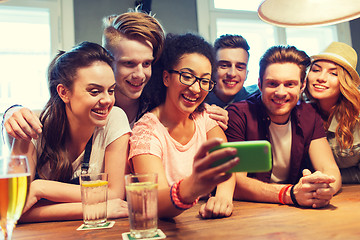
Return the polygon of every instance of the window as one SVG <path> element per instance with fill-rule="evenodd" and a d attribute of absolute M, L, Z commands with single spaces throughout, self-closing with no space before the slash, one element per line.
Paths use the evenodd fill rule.
<path fill-rule="evenodd" d="M 72 1 L 48 0 L 12 0 L 0 5 L 0 32 L 1 36 L 0 41 L 0 113 L 2 113 L 11 105 L 16 103 L 21 104 L 31 109 L 42 109 L 47 101 L 49 96 L 46 78 L 46 71 L 51 59 L 59 49 L 68 49 L 73 45 L 74 41 L 72 31 L 73 33 L 73 22 L 69 24 L 65 21 L 61 21 L 61 14 L 60 9 L 72 8 Z M 63 30 L 68 29 L 69 33 Z"/>
<path fill-rule="evenodd" d="M 0 4 L 0 112 L 0 116 L 10 106 L 15 103 L 22 104 L 31 109 L 41 109 L 47 101 L 49 96 L 46 78 L 46 72 L 49 62 L 59 49 L 69 50 L 74 44 L 74 26 L 73 11 L 73 0 L 12 0 Z M 0 155 L 5 154 L 9 148 L 1 135 L 0 140 Z M 66 12 L 66 18 L 61 17 Z"/>
<path fill-rule="evenodd" d="M 338 41 L 337 30 L 335 26 L 329 26 L 325 27 L 320 27 L 304 28 L 300 29 L 296 28 L 286 28 L 286 36 L 287 44 L 293 45 L 297 47 L 306 51 L 308 55 L 312 55 L 317 54 L 333 41 Z"/>
<path fill-rule="evenodd" d="M 216 37 L 219 37 L 224 34 L 239 34 L 243 36 L 247 41 L 250 47 L 249 51 L 250 55 L 248 65 L 248 75 L 247 79 L 244 84 L 245 86 L 250 85 L 257 84 L 258 75 L 259 69 L 258 63 L 261 56 L 264 51 L 269 47 L 275 45 L 275 35 L 274 28 L 267 24 L 263 24 L 257 21 L 252 21 L 250 20 L 245 22 L 241 20 L 235 19 L 225 19 L 217 18 L 217 29 L 218 29 Z M 240 34 L 239 29 L 242 29 Z"/>
<path fill-rule="evenodd" d="M 214 0 L 214 8 L 219 9 L 238 10 L 247 11 L 251 11 L 256 12 L 258 7 L 263 0 L 218 0 Z"/>
<path fill-rule="evenodd" d="M 292 28 L 287 28 L 277 27 L 261 21 L 257 14 L 257 9 L 262 0 L 197 0 L 198 22 L 199 33 L 212 43 L 214 42 L 216 38 L 224 34 L 240 34 L 247 40 L 250 47 L 250 55 L 248 67 L 249 72 L 247 80 L 244 85 L 248 85 L 257 84 L 258 74 L 259 69 L 258 64 L 260 58 L 265 51 L 270 47 L 274 45 L 283 44 L 293 45 L 302 50 L 306 51 L 309 56 L 318 53 L 333 41 L 341 41 L 351 45 L 351 38 L 349 24 L 345 23 L 330 26 L 320 27 Z"/>
<path fill-rule="evenodd" d="M 1 105 L 5 108 L 11 105 L 11 103 L 20 103 L 25 105 L 30 108 L 41 108 L 48 98 L 48 94 L 46 80 L 46 66 L 48 65 L 51 55 L 50 50 L 50 34 L 49 13 L 48 9 L 13 7 L 6 8 L 4 7 L 0 9 L 0 30 L 4 33 L 0 39 L 0 65 L 2 69 L 0 72 L 1 76 L 0 97 Z"/>

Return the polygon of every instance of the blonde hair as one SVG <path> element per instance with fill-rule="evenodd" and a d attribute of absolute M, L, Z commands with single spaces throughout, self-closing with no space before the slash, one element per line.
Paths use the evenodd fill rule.
<path fill-rule="evenodd" d="M 108 50 L 113 53 L 115 47 L 119 40 L 125 37 L 130 39 L 134 39 L 142 41 L 148 41 L 152 44 L 153 48 L 153 52 L 154 62 L 160 57 L 163 47 L 164 43 L 165 35 L 164 31 L 161 25 L 154 17 L 149 14 L 140 11 L 136 9 L 132 11 L 118 15 L 111 15 L 103 19 L 104 29 L 102 39 L 102 45 Z"/>
<path fill-rule="evenodd" d="M 352 148 L 354 138 L 352 132 L 354 129 L 356 124 L 359 124 L 360 120 L 359 113 L 360 115 L 360 93 L 358 89 L 357 83 L 353 80 L 348 72 L 341 66 L 335 63 L 337 68 L 338 78 L 340 85 L 340 95 L 336 105 L 331 109 L 330 114 L 327 119 L 324 123 L 325 130 L 327 131 L 334 116 L 338 122 L 335 133 L 336 139 L 340 146 L 341 150 L 348 149 Z M 319 105 L 319 101 L 311 97 L 307 90 L 306 92 L 308 97 Z M 311 66 L 312 68 L 314 61 Z"/>

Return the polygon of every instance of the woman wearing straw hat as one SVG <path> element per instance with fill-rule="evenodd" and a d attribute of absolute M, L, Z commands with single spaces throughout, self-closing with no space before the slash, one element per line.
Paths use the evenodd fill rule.
<path fill-rule="evenodd" d="M 360 183 L 360 93 L 358 88 L 360 83 L 360 78 L 355 69 L 357 62 L 357 54 L 355 50 L 347 44 L 339 42 L 333 42 L 321 54 L 312 56 L 312 63 L 307 78 L 306 94 L 313 102 L 324 121 L 324 126 L 327 133 L 327 137 L 337 163 L 340 169 L 343 183 Z"/>

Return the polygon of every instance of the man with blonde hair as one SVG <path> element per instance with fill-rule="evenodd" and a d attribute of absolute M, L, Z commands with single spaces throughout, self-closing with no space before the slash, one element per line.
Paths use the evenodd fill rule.
<path fill-rule="evenodd" d="M 111 15 L 103 19 L 104 29 L 102 39 L 103 45 L 113 56 L 115 60 L 113 67 L 116 82 L 115 97 L 116 101 L 114 105 L 122 108 L 125 112 L 132 128 L 135 121 L 147 110 L 146 97 L 143 91 L 151 76 L 151 65 L 158 59 L 161 54 L 164 42 L 165 34 L 161 24 L 152 16 L 136 9 L 119 15 Z M 7 110 L 4 115 L 4 125 L 8 134 L 13 137 L 28 140 L 32 138 L 37 138 L 39 133 L 43 130 L 37 114 L 22 106 L 16 105 L 9 111 Z"/>
<path fill-rule="evenodd" d="M 156 19 L 147 13 L 134 11 L 118 15 L 113 15 L 103 18 L 104 30 L 102 39 L 103 45 L 115 58 L 115 62 L 113 68 L 117 85 L 115 92 L 115 97 L 116 101 L 115 105 L 121 107 L 126 113 L 131 125 L 147 110 L 146 94 L 143 91 L 151 76 L 151 69 L 152 63 L 158 59 L 162 51 L 165 35 L 162 27 Z"/>

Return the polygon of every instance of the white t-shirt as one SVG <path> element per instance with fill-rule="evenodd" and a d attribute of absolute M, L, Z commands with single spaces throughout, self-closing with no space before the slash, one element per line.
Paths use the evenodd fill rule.
<path fill-rule="evenodd" d="M 286 124 L 282 125 L 271 122 L 269 129 L 270 131 L 270 140 L 272 147 L 273 167 L 270 181 L 272 182 L 279 183 L 283 182 L 287 180 L 290 168 L 291 146 L 292 142 L 291 127 L 291 123 L 290 119 Z"/>
<path fill-rule="evenodd" d="M 108 117 L 108 121 L 106 125 L 102 127 L 96 127 L 93 136 L 92 146 L 89 165 L 88 173 L 100 173 L 104 171 L 104 158 L 106 147 L 114 141 L 123 135 L 131 132 L 131 131 L 127 117 L 124 111 L 119 108 L 114 106 L 111 111 Z M 72 164 L 74 171 L 72 178 L 80 177 L 81 171 L 81 164 L 83 161 L 85 150 L 79 156 Z M 33 139 L 32 141 L 37 148 L 38 141 Z"/>

